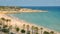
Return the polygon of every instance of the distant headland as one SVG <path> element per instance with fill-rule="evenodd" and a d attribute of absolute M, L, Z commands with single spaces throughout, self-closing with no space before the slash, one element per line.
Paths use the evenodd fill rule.
<path fill-rule="evenodd" d="M 24 12 L 49 12 L 46 10 L 36 10 L 25 8 L 24 8 L 17 6 L 0 6 L 0 14 L 11 14 Z"/>

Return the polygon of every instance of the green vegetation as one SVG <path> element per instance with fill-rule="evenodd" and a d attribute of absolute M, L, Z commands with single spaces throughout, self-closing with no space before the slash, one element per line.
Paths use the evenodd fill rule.
<path fill-rule="evenodd" d="M 10 34 L 14 34 L 12 31 Z"/>
<path fill-rule="evenodd" d="M 12 28 L 14 29 L 18 32 L 20 31 L 20 28 L 19 27 L 17 27 L 17 25 L 15 26 L 15 28 L 12 27 L 12 25 L 8 26 L 9 23 L 8 22 L 11 22 L 11 19 L 6 19 L 2 17 L 2 18 L 0 18 L 0 31 L 4 32 L 4 33 L 9 33 Z M 23 24 L 22 28 L 23 27 L 23 29 L 21 29 L 21 33 L 24 33 L 24 34 L 27 33 L 27 34 L 30 34 L 30 31 L 32 34 L 39 34 L 38 31 L 39 30 L 38 27 L 34 26 L 31 27 L 31 30 L 29 30 L 30 29 L 30 26 L 29 25 Z M 40 32 L 41 34 L 54 34 L 54 31 L 49 32 L 45 31 L 43 32 L 43 28 L 40 28 Z M 12 31 L 11 34 L 14 34 Z M 7 24 L 4 24 L 4 23 L 7 23 Z M 31 31 L 31 30 L 33 30 Z M 33 32 L 33 31 L 35 31 Z M 2 27 L 1 26 L 2 26 Z M 26 27 L 25 27 L 26 26 Z M 25 30 L 26 29 L 26 30 Z"/>
<path fill-rule="evenodd" d="M 0 32 L 1 31 L 5 33 L 9 33 L 9 29 L 7 24 L 4 23 L 7 23 L 5 18 L 1 17 L 3 18 L 0 18 L 0 23 L 1 21 L 0 25 L 3 27 L 0 28 Z"/>
<path fill-rule="evenodd" d="M 38 34 L 38 27 L 35 27 L 35 33 Z"/>
<path fill-rule="evenodd" d="M 33 34 L 34 33 L 33 30 L 34 30 L 34 26 L 31 27 L 32 33 Z"/>
<path fill-rule="evenodd" d="M 0 18 L 1 20 L 5 21 L 5 18 L 1 17 L 3 18 Z"/>
<path fill-rule="evenodd" d="M 9 33 L 9 29 L 7 29 L 4 28 L 3 27 L 2 32 L 7 33 Z"/>
<path fill-rule="evenodd" d="M 19 30 L 18 26 L 16 29 L 17 33 Z"/>
<path fill-rule="evenodd" d="M 27 30 L 27 34 L 30 34 L 30 29 L 29 31 L 30 26 L 28 25 L 26 26 Z"/>
<path fill-rule="evenodd" d="M 50 33 L 46 31 L 45 30 L 43 34 L 48 34 Z"/>
<path fill-rule="evenodd" d="M 38 34 L 37 32 L 36 34 Z"/>
<path fill-rule="evenodd" d="M 27 30 L 28 32 L 29 30 L 30 26 L 28 25 L 26 26 Z"/>
<path fill-rule="evenodd" d="M 23 7 L 15 6 L 0 6 L 0 10 L 3 11 L 5 11 L 10 10 L 8 11 L 12 10 L 15 11 L 19 10 L 21 10 L 19 9 Z"/>
<path fill-rule="evenodd" d="M 54 34 L 54 31 L 51 31 L 50 34 Z"/>
<path fill-rule="evenodd" d="M 6 19 L 6 22 L 11 22 L 11 20 L 10 19 Z"/>
<path fill-rule="evenodd" d="M 25 33 L 25 30 L 23 29 L 22 28 L 21 33 Z"/>
<path fill-rule="evenodd" d="M 7 25 L 3 25 L 3 28 L 9 27 Z"/>
<path fill-rule="evenodd" d="M 42 32 L 43 28 L 40 28 L 41 32 L 41 34 L 42 34 Z"/>
<path fill-rule="evenodd" d="M 30 34 L 30 31 L 27 31 L 27 34 Z"/>
<path fill-rule="evenodd" d="M 25 29 L 25 24 L 23 24 L 23 29 Z"/>
<path fill-rule="evenodd" d="M 11 20 L 9 19 L 5 19 L 6 22 L 9 27 L 9 22 L 11 22 Z"/>

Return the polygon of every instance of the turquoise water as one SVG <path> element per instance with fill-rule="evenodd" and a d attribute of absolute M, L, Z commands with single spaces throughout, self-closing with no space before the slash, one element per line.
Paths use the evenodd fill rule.
<path fill-rule="evenodd" d="M 41 13 L 35 12 L 37 13 L 26 13 L 14 14 L 10 14 L 13 16 L 18 17 L 18 18 L 26 21 L 34 24 L 43 26 L 57 31 L 60 32 L 60 11 L 57 6 L 57 8 L 50 8 L 52 7 L 48 8 L 47 9 L 44 7 L 39 8 L 41 9 L 37 8 L 37 9 L 42 10 L 44 10 L 44 9 L 45 8 L 45 10 L 47 10 L 49 11 L 47 12 Z M 33 7 L 28 7 L 31 8 Z M 35 9 L 34 7 L 33 9 Z M 26 8 L 27 8 L 27 7 L 26 6 Z"/>

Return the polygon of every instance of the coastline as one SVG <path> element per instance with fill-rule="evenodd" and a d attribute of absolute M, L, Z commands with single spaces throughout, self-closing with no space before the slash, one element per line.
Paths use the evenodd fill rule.
<path fill-rule="evenodd" d="M 0 14 L 1 17 L 8 18 L 12 20 L 12 22 L 8 25 L 13 25 L 13 28 L 16 24 L 19 28 L 22 28 L 22 25 L 25 24 L 31 26 L 29 27 L 33 26 L 38 27 L 40 29 L 42 27 L 43 29 L 43 31 L 49 31 L 47 32 L 53 31 L 57 34 L 60 34 L 60 33 L 50 29 L 46 28 L 45 27 L 36 25 L 36 24 L 26 22 L 26 21 L 18 19 L 18 18 L 13 16 L 2 14 Z M 17 24 L 17 22 L 18 22 L 18 23 Z"/>
<path fill-rule="evenodd" d="M 33 23 L 27 22 L 23 20 L 21 20 L 16 17 L 12 16 L 8 15 L 8 16 L 13 18 L 14 17 L 14 19 L 17 19 L 17 21 L 24 21 L 22 22 L 30 25 L 33 25 L 39 28 L 44 28 L 44 31 L 49 31 L 47 32 L 54 31 L 55 33 L 59 33 L 60 34 L 60 32 L 58 32 L 52 29 L 50 29 L 46 27 L 40 26 L 42 25 L 37 25 Z"/>
<path fill-rule="evenodd" d="M 21 13 L 25 12 L 29 13 L 34 12 L 49 12 L 46 10 L 36 10 L 24 8 L 19 8 L 18 10 L 16 9 L 11 9 L 7 8 L 9 9 L 8 11 L 5 7 L 5 9 L 0 9 L 0 14 L 12 14 Z"/>

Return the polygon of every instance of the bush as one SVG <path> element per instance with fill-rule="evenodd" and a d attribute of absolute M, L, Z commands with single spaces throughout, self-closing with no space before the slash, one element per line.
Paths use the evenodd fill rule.
<path fill-rule="evenodd" d="M 43 34 L 48 34 L 50 33 L 46 31 L 45 30 Z"/>
<path fill-rule="evenodd" d="M 23 29 L 22 28 L 21 33 L 25 33 L 25 30 Z"/>
<path fill-rule="evenodd" d="M 2 32 L 7 33 L 9 32 L 9 29 L 4 29 L 6 28 L 2 29 Z"/>
<path fill-rule="evenodd" d="M 1 30 L 1 26 L 0 28 Z"/>
<path fill-rule="evenodd" d="M 30 31 L 27 31 L 27 34 L 30 34 Z"/>
<path fill-rule="evenodd" d="M 14 34 L 12 31 L 10 34 Z"/>
<path fill-rule="evenodd" d="M 38 34 L 37 32 L 36 34 Z"/>
<path fill-rule="evenodd" d="M 18 26 L 16 29 L 17 33 L 19 30 Z"/>

